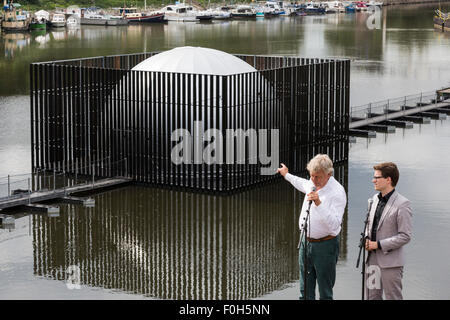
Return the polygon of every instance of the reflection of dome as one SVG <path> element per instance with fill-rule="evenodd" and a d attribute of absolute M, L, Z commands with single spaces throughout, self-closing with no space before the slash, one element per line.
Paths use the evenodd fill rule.
<path fill-rule="evenodd" d="M 188 47 L 180 47 L 160 53 L 147 59 L 135 66 L 132 70 L 145 71 L 173 72 L 198 74 L 221 75 L 230 75 L 258 71 L 244 61 L 230 54 L 215 49 L 196 47 Z"/>

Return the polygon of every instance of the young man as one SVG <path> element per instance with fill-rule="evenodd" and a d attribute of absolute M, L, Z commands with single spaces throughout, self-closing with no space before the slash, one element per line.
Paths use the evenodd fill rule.
<path fill-rule="evenodd" d="M 333 178 L 333 163 L 327 155 L 319 154 L 309 161 L 307 166 L 311 179 L 307 180 L 288 173 L 288 168 L 283 164 L 277 171 L 298 190 L 306 194 L 302 207 L 299 222 L 299 229 L 303 232 L 307 209 L 311 200 L 310 215 L 310 221 L 308 221 L 307 244 L 303 238 L 299 249 L 300 285 L 300 299 L 315 300 L 315 294 L 316 280 L 318 285 L 321 300 L 332 300 L 336 274 L 336 265 L 339 253 L 339 241 L 338 237 L 347 200 L 344 188 Z M 305 285 L 304 281 L 305 249 L 307 253 L 306 294 L 304 291 Z M 312 191 L 314 186 L 317 191 Z"/>
<path fill-rule="evenodd" d="M 375 189 L 380 192 L 373 196 L 373 203 L 370 212 L 368 226 L 366 232 L 366 250 L 369 251 L 366 261 L 367 265 L 366 284 L 366 297 L 370 300 L 382 300 L 383 291 L 387 300 L 399 300 L 403 299 L 402 292 L 402 287 L 403 267 L 405 262 L 404 257 L 403 246 L 410 241 L 412 232 L 412 214 L 410 205 L 410 201 L 398 193 L 395 188 L 399 179 L 399 172 L 397 166 L 391 162 L 386 162 L 374 166 L 374 174 L 373 181 Z"/>

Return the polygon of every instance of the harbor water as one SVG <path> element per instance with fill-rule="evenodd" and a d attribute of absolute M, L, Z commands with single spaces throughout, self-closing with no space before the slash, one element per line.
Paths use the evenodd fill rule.
<path fill-rule="evenodd" d="M 130 186 L 93 195 L 95 207 L 58 203 L 61 209 L 59 216 L 16 212 L 14 228 L 0 228 L 0 299 L 298 299 L 297 217 L 302 197 L 288 183 L 281 181 L 226 197 L 137 186 Z M 430 91 L 450 86 L 450 34 L 434 30 L 432 20 L 437 4 L 384 7 L 379 18 L 364 13 L 201 23 L 174 23 L 112 27 L 86 26 L 73 30 L 52 30 L 40 33 L 0 34 L 0 48 L 4 53 L 0 58 L 0 177 L 31 171 L 29 95 L 29 64 L 33 62 L 73 58 L 165 50 L 180 46 L 210 47 L 232 53 L 345 58 L 351 59 L 351 105 L 355 106 L 390 98 Z M 447 246 L 450 229 L 450 216 L 445 203 L 450 185 L 450 120 L 432 120 L 430 124 L 415 124 L 413 129 L 397 129 L 395 134 L 377 134 L 377 139 L 359 139 L 351 144 L 348 165 L 345 169 L 348 203 L 341 235 L 341 248 L 334 294 L 335 299 L 360 299 L 361 271 L 356 269 L 359 235 L 363 227 L 368 198 L 374 194 L 372 183 L 373 165 L 383 161 L 396 161 L 400 171 L 399 192 L 411 200 L 413 212 L 413 238 L 406 248 L 407 263 L 404 270 L 403 289 L 405 299 L 450 299 L 450 259 Z M 68 274 L 80 276 L 80 288 L 69 287 L 67 283 Z M 450 6 L 442 4 L 443 11 L 450 11 Z"/>

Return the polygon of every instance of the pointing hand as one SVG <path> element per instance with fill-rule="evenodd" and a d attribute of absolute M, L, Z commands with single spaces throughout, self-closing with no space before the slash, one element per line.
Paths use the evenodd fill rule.
<path fill-rule="evenodd" d="M 277 173 L 280 173 L 284 178 L 287 173 L 288 173 L 288 169 L 282 162 L 281 164 L 281 168 L 279 168 L 277 169 Z"/>

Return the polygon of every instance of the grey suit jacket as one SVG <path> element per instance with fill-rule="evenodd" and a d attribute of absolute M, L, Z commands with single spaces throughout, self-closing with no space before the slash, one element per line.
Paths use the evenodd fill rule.
<path fill-rule="evenodd" d="M 404 266 L 405 260 L 403 250 L 403 246 L 410 241 L 412 234 L 412 212 L 409 200 L 396 191 L 392 195 L 389 199 L 384 209 L 379 222 L 377 230 L 377 241 L 380 241 L 381 248 L 371 252 L 370 254 L 376 254 L 378 263 L 381 268 L 387 268 Z M 377 193 L 373 197 L 373 202 L 370 213 L 368 227 L 365 234 L 370 238 L 375 212 L 379 201 Z"/>

